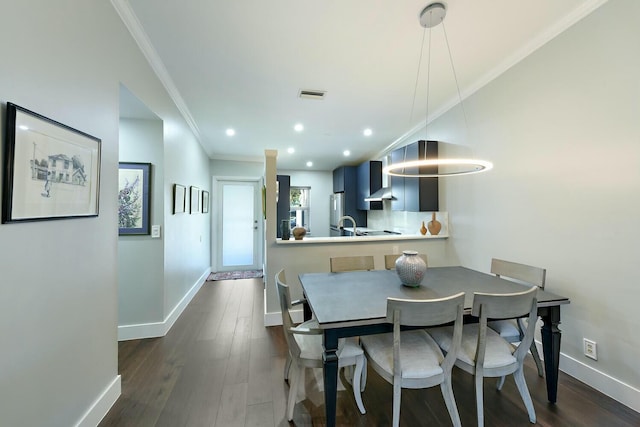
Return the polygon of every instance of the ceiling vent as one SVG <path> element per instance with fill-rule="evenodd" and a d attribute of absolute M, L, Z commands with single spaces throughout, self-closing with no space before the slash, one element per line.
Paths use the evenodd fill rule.
<path fill-rule="evenodd" d="M 313 90 L 300 90 L 299 95 L 299 97 L 305 99 L 322 100 L 324 99 L 326 92 L 327 91 Z"/>

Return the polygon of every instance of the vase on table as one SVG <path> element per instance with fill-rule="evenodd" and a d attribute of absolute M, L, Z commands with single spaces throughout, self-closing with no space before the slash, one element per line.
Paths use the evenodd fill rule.
<path fill-rule="evenodd" d="M 396 272 L 401 281 L 404 286 L 415 287 L 420 286 L 426 272 L 427 268 L 426 264 L 423 259 L 419 256 L 417 251 L 405 250 L 401 256 L 397 258 L 395 264 Z"/>
<path fill-rule="evenodd" d="M 430 234 L 433 235 L 438 235 L 441 230 L 442 226 L 440 222 L 436 220 L 436 212 L 432 212 L 432 220 L 428 222 L 427 226 Z"/>
<path fill-rule="evenodd" d="M 289 240 L 290 238 L 290 229 L 289 220 L 282 220 L 281 223 L 281 236 L 282 240 Z"/>

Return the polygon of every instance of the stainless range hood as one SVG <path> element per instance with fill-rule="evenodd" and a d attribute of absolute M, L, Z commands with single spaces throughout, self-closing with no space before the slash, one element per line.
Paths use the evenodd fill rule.
<path fill-rule="evenodd" d="M 371 194 L 370 196 L 365 198 L 364 200 L 368 202 L 372 201 L 395 200 L 395 196 L 394 198 L 392 194 L 391 188 L 387 187 L 384 187 L 380 189 Z"/>

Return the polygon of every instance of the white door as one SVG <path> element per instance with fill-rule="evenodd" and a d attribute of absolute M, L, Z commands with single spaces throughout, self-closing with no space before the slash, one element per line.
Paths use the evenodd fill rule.
<path fill-rule="evenodd" d="M 259 181 L 243 180 L 219 180 L 217 190 L 219 207 L 218 212 L 220 212 L 217 225 L 218 235 L 215 239 L 217 243 L 217 250 L 216 271 L 226 271 L 258 269 L 262 267 L 261 247 L 260 215 L 260 205 L 259 200 L 260 190 Z"/>

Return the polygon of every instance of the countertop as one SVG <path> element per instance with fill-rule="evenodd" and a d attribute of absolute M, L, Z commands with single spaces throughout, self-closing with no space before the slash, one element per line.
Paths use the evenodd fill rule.
<path fill-rule="evenodd" d="M 445 239 L 449 237 L 448 234 L 431 235 L 413 234 L 392 234 L 388 235 L 364 236 L 350 236 L 328 237 L 314 237 L 306 236 L 301 240 L 295 240 L 292 238 L 289 240 L 276 239 L 276 244 L 309 244 L 332 243 L 355 243 L 377 241 L 392 241 L 434 239 Z"/>

